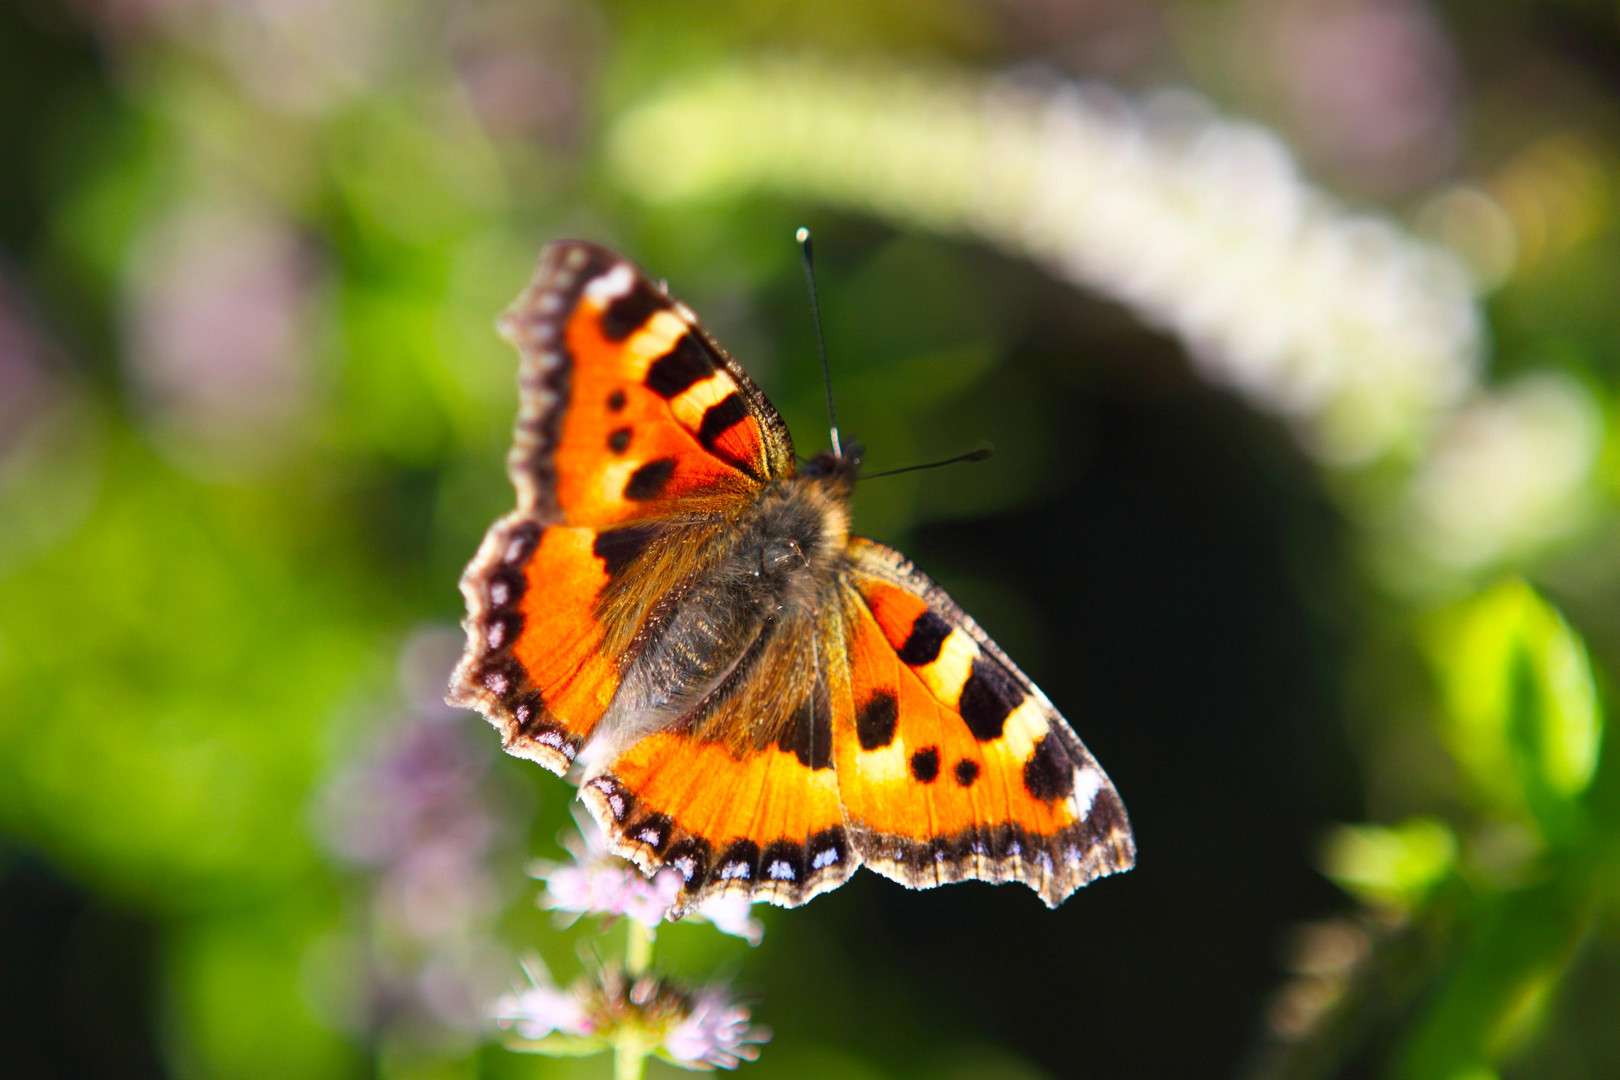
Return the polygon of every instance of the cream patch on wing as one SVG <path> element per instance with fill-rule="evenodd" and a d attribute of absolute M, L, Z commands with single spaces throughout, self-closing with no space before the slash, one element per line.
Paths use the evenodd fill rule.
<path fill-rule="evenodd" d="M 671 410 L 678 420 L 690 430 L 697 431 L 702 427 L 704 416 L 708 409 L 720 402 L 737 390 L 737 384 L 725 370 L 716 370 L 713 374 L 691 385 L 670 401 Z"/>
<path fill-rule="evenodd" d="M 909 769 L 905 744 L 903 739 L 896 737 L 886 746 L 872 750 L 858 749 L 856 757 L 856 767 L 863 777 L 877 783 L 889 783 L 909 779 Z"/>
<path fill-rule="evenodd" d="M 1036 745 L 1050 730 L 1045 708 L 1035 697 L 1026 695 L 1024 699 L 1007 717 L 1000 741 L 1010 754 L 1019 761 L 1028 761 L 1033 754 Z"/>
<path fill-rule="evenodd" d="M 963 630 L 956 628 L 951 631 L 941 646 L 939 654 L 932 662 L 913 669 L 936 699 L 949 706 L 955 706 L 970 675 L 973 663 L 981 653 L 976 642 Z"/>
<path fill-rule="evenodd" d="M 688 330 L 688 324 L 671 311 L 662 310 L 653 314 L 639 330 L 629 337 L 625 344 L 626 355 L 636 362 L 630 373 L 637 378 L 644 377 L 651 363 L 665 356 Z"/>
<path fill-rule="evenodd" d="M 625 497 L 625 490 L 632 476 L 645 462 L 632 459 L 610 462 L 602 466 L 599 479 L 599 500 L 606 505 L 622 501 Z"/>

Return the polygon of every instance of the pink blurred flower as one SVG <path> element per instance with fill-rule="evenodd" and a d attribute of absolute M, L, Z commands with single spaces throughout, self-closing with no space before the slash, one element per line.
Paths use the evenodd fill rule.
<path fill-rule="evenodd" d="M 1271 29 L 1272 47 L 1301 136 L 1322 163 L 1353 184 L 1377 195 L 1398 195 L 1438 179 L 1454 164 L 1461 148 L 1459 68 L 1449 36 L 1429 5 L 1421 0 L 1282 0 L 1260 4 L 1261 17 L 1275 20 Z"/>
<path fill-rule="evenodd" d="M 691 1000 L 689 1014 L 667 1032 L 662 1045 L 670 1057 L 689 1067 L 734 1069 L 744 1060 L 754 1061 L 759 1052 L 757 1045 L 770 1039 L 769 1030 L 749 1025 L 750 1012 L 747 1006 L 730 1001 L 724 992 L 715 987 L 699 991 Z"/>
<path fill-rule="evenodd" d="M 7 265 L 0 263 L 0 454 L 4 454 L 49 407 L 57 392 L 50 374 L 55 364 L 55 347 L 47 339 L 35 319 L 23 290 L 13 282 Z"/>
<path fill-rule="evenodd" d="M 206 461 L 223 448 L 234 458 L 264 457 L 266 449 L 296 437 L 310 400 L 309 356 L 321 276 L 317 255 L 293 223 L 263 209 L 187 206 L 153 228 L 138 246 L 129 266 L 126 338 L 129 373 L 135 392 L 162 429 L 210 451 L 193 457 Z"/>
<path fill-rule="evenodd" d="M 469 98 L 489 134 L 499 139 L 523 139 L 558 145 L 573 144 L 586 129 L 591 74 L 599 61 L 605 37 L 599 13 L 584 5 L 536 4 L 520 0 L 497 0 L 491 3 L 454 5 L 450 11 L 446 36 L 449 54 Z"/>
<path fill-rule="evenodd" d="M 530 986 L 499 998 L 490 1011 L 499 1027 L 513 1030 L 523 1039 L 538 1040 L 554 1033 L 584 1037 L 593 1033 L 595 1026 L 584 1004 L 575 993 L 556 988 L 544 966 L 536 958 L 523 964 Z"/>
<path fill-rule="evenodd" d="M 692 917 L 707 920 L 720 932 L 745 939 L 752 945 L 758 946 L 763 939 L 764 927 L 762 922 L 751 917 L 753 906 L 746 898 L 739 896 L 724 896 L 708 900 L 698 908 Z"/>
<path fill-rule="evenodd" d="M 680 891 L 682 876 L 670 869 L 649 878 L 627 861 L 608 852 L 602 831 L 586 815 L 578 815 L 579 832 L 565 837 L 562 842 L 574 857 L 573 863 L 535 862 L 529 872 L 546 886 L 539 899 L 540 906 L 556 911 L 632 918 L 651 930 L 663 922 Z"/>
<path fill-rule="evenodd" d="M 588 815 L 577 814 L 579 833 L 563 837 L 563 844 L 575 858 L 571 864 L 539 860 L 531 866 L 530 874 L 546 883 L 538 902 L 542 907 L 563 912 L 632 918 L 651 931 L 665 921 L 682 888 L 682 877 L 674 870 L 666 869 L 649 878 L 632 863 L 609 852 L 602 831 Z M 763 937 L 763 925 L 749 915 L 751 905 L 742 898 L 728 897 L 709 900 L 688 917 L 711 922 L 720 932 L 744 938 L 756 946 Z"/>
<path fill-rule="evenodd" d="M 412 635 L 400 651 L 399 672 L 403 701 L 395 714 L 357 748 L 358 752 L 322 787 L 312 814 L 312 825 L 323 847 L 364 882 L 364 914 L 356 912 L 352 967 L 368 982 L 363 994 L 375 1003 L 361 1023 L 414 1024 L 430 1018 L 434 1026 L 472 1034 L 488 1028 L 488 1003 L 506 979 L 510 953 L 495 940 L 493 923 L 504 901 L 499 876 L 491 867 L 516 831 L 512 817 L 522 805 L 497 794 L 499 778 L 490 774 L 494 749 L 463 713 L 445 707 L 438 693 L 460 648 L 460 634 L 448 628 L 428 626 Z"/>

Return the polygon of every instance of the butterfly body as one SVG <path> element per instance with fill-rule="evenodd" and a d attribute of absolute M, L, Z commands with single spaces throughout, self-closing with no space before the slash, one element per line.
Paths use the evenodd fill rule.
<path fill-rule="evenodd" d="M 646 732 L 681 722 L 705 741 L 730 741 L 738 751 L 773 742 L 791 719 L 791 707 L 805 691 L 796 685 L 808 669 L 782 666 L 781 653 L 802 653 L 811 645 L 817 615 L 834 599 L 849 537 L 848 501 L 854 462 L 847 469 L 824 476 L 795 476 L 774 482 L 732 520 L 671 528 L 671 544 L 685 548 L 680 554 L 646 556 L 645 580 L 681 583 L 663 594 L 641 626 L 640 639 L 626 648 L 623 678 L 612 705 L 598 724 L 588 758 L 596 758 Z M 670 564 L 694 555 L 697 568 L 685 573 Z M 639 588 L 625 576 L 625 593 Z M 607 601 L 612 604 L 614 584 L 609 586 Z"/>
<path fill-rule="evenodd" d="M 851 533 L 849 508 L 860 452 L 823 453 L 798 470 L 789 436 L 769 401 L 680 304 L 624 260 L 597 246 L 570 241 L 547 248 L 535 281 L 506 315 L 502 330 L 520 347 L 522 400 L 510 468 L 519 508 L 493 526 L 463 578 L 469 647 L 452 681 L 450 701 L 479 709 L 501 730 L 507 751 L 580 776 L 581 796 L 618 851 L 650 873 L 670 867 L 686 882 L 675 913 L 719 893 L 794 905 L 842 882 L 862 863 L 915 888 L 957 880 L 1024 881 L 1053 906 L 1087 880 L 1131 866 L 1135 842 L 1113 786 L 1053 706 L 951 599 L 899 554 Z"/>

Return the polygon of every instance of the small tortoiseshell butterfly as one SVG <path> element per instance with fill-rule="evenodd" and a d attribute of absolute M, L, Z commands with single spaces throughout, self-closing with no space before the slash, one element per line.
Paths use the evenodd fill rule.
<path fill-rule="evenodd" d="M 793 906 L 842 883 L 861 863 L 912 888 L 970 879 L 1024 882 L 1054 907 L 1087 881 L 1132 867 L 1135 845 L 1124 807 L 1109 779 L 1051 703 L 944 592 L 897 552 L 851 533 L 849 503 L 859 464 L 854 449 L 823 453 L 798 470 L 789 433 L 769 400 L 683 306 L 624 259 L 594 244 L 562 241 L 544 250 L 535 280 L 503 317 L 501 331 L 521 352 L 521 404 L 508 465 L 519 506 L 493 525 L 460 582 L 468 607 L 466 652 L 453 677 L 450 702 L 480 710 L 501 732 L 505 749 L 562 775 L 581 758 L 581 796 L 613 847 L 648 873 L 672 866 L 686 882 L 672 915 L 722 893 Z"/>

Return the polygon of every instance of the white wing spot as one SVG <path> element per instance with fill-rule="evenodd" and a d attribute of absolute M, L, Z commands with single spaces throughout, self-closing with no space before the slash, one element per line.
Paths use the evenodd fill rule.
<path fill-rule="evenodd" d="M 776 860 L 771 862 L 767 870 L 768 877 L 773 880 L 793 880 L 795 876 L 793 868 L 789 863 L 783 860 Z"/>
<path fill-rule="evenodd" d="M 1093 766 L 1088 765 L 1076 770 L 1074 777 L 1074 797 L 1077 817 L 1081 821 L 1087 817 L 1096 797 L 1103 784 L 1103 777 L 1100 771 Z"/>
<path fill-rule="evenodd" d="M 812 860 L 812 867 L 817 870 L 823 869 L 834 864 L 839 860 L 836 848 L 826 848 L 816 853 Z"/>
<path fill-rule="evenodd" d="M 606 308 L 612 301 L 629 293 L 634 285 L 634 274 L 628 265 L 621 263 L 608 272 L 595 278 L 588 283 L 584 290 L 585 297 L 597 308 Z"/>
<path fill-rule="evenodd" d="M 747 880 L 750 876 L 750 865 L 743 861 L 735 861 L 722 866 L 718 876 L 724 880 Z"/>

